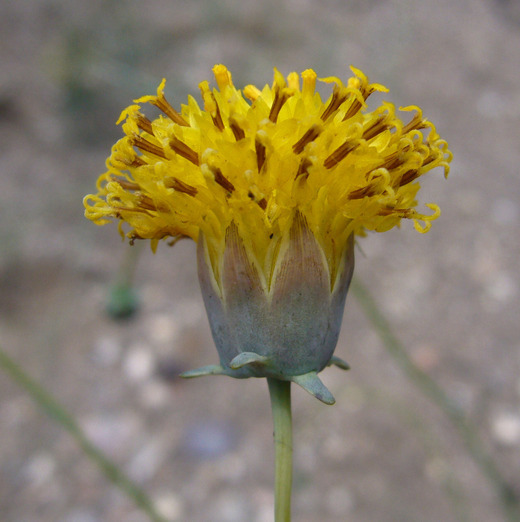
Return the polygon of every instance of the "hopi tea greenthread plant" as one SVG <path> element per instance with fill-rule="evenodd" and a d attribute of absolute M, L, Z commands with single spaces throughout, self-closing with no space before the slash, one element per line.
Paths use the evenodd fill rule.
<path fill-rule="evenodd" d="M 163 238 L 171 245 L 185 236 L 196 241 L 199 280 L 210 325 L 220 362 L 184 373 L 184 378 L 220 374 L 238 378 L 267 377 L 275 427 L 276 467 L 275 502 L 276 522 L 289 521 L 292 463 L 290 382 L 294 382 L 328 405 L 335 400 L 317 375 L 331 363 L 345 369 L 349 366 L 334 355 L 347 292 L 354 270 L 354 239 L 371 231 L 383 232 L 400 225 L 402 219 L 412 220 L 416 230 L 424 234 L 441 212 L 436 204 L 427 204 L 425 213 L 418 210 L 416 197 L 420 188 L 419 177 L 439 166 L 447 177 L 452 152 L 417 106 L 401 107 L 402 120 L 392 103 L 384 102 L 374 110 L 368 110 L 367 99 L 374 92 L 388 92 L 384 86 L 372 83 L 357 68 L 345 85 L 337 76 L 319 80 L 332 86 L 332 93 L 324 103 L 316 89 L 317 74 L 311 69 L 285 77 L 275 69 L 273 84 L 260 90 L 251 84 L 238 91 L 226 66 L 216 65 L 213 70 L 217 88 L 211 89 L 207 80 L 200 83 L 203 108 L 190 96 L 179 112 L 164 97 L 164 79 L 154 96 L 144 96 L 123 111 L 119 119 L 125 134 L 113 147 L 105 173 L 98 178 L 97 194 L 84 197 L 85 216 L 99 226 L 118 219 L 120 233 L 131 241 L 149 238 L 153 251 Z M 143 105 L 154 105 L 162 113 L 152 121 L 141 111 Z"/>

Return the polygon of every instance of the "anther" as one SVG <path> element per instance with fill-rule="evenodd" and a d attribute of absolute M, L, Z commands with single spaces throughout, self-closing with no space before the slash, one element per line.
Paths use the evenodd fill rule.
<path fill-rule="evenodd" d="M 373 138 L 388 128 L 386 121 L 386 116 L 379 116 L 374 123 L 369 126 L 363 133 L 363 139 L 369 140 Z"/>
<path fill-rule="evenodd" d="M 416 112 L 414 116 L 410 122 L 404 126 L 402 130 L 402 134 L 404 135 L 413 130 L 423 129 L 428 127 L 427 120 L 423 119 L 421 112 Z"/>
<path fill-rule="evenodd" d="M 327 107 L 323 113 L 321 117 L 322 121 L 326 121 L 340 106 L 346 99 L 346 95 L 341 93 L 340 89 L 335 84 L 333 91 L 332 97 Z"/>
<path fill-rule="evenodd" d="M 344 121 L 352 117 L 359 112 L 359 111 L 362 107 L 362 104 L 357 98 L 353 100 L 353 101 L 346 113 L 343 119 L 343 121 Z"/>
<path fill-rule="evenodd" d="M 145 139 L 139 135 L 134 135 L 132 138 L 132 144 L 141 150 L 160 157 L 166 159 L 165 153 L 162 147 L 153 144 Z"/>
<path fill-rule="evenodd" d="M 313 125 L 309 130 L 305 132 L 303 136 L 293 145 L 293 152 L 296 154 L 300 154 L 304 149 L 307 144 L 315 140 L 319 136 L 321 132 L 321 128 L 317 125 Z"/>
<path fill-rule="evenodd" d="M 146 210 L 155 211 L 157 210 L 157 208 L 153 202 L 152 198 L 146 195 L 142 194 L 138 196 L 138 206 Z"/>
<path fill-rule="evenodd" d="M 184 193 L 191 196 L 195 196 L 198 192 L 196 188 L 174 177 L 167 177 L 164 181 L 164 185 L 168 188 L 172 188 L 177 191 Z"/>
<path fill-rule="evenodd" d="M 211 114 L 214 125 L 216 126 L 219 131 L 223 131 L 225 127 L 222 118 L 219 106 L 216 100 L 214 100 L 215 102 L 215 108 L 216 106 L 215 114 Z M 212 94 L 212 95 L 214 99 L 214 95 Z"/>
<path fill-rule="evenodd" d="M 190 126 L 188 122 L 170 105 L 162 93 L 161 96 L 156 98 L 154 101 L 150 102 L 158 108 L 165 114 L 175 123 L 181 126 Z"/>
<path fill-rule="evenodd" d="M 269 116 L 269 120 L 276 123 L 279 113 L 281 109 L 287 100 L 291 96 L 287 92 L 282 89 L 277 88 L 275 92 L 275 96 L 270 112 Z"/>
<path fill-rule="evenodd" d="M 296 174 L 295 179 L 297 179 L 303 175 L 303 179 L 306 179 L 309 175 L 308 169 L 312 164 L 312 162 L 307 158 L 303 158 L 300 163 L 299 166 L 298 170 Z"/>
<path fill-rule="evenodd" d="M 243 129 L 238 125 L 238 123 L 230 118 L 230 120 L 229 124 L 232 131 L 234 135 L 236 141 L 240 141 L 241 140 L 245 137 L 245 133 Z"/>
<path fill-rule="evenodd" d="M 147 117 L 141 114 L 140 113 L 137 117 L 137 126 L 142 130 L 147 133 L 151 135 L 155 135 L 154 134 L 151 122 Z"/>
<path fill-rule="evenodd" d="M 119 184 L 124 190 L 131 191 L 136 191 L 141 189 L 140 185 L 134 182 L 129 181 L 125 179 L 116 177 L 117 176 L 111 176 L 111 179 Z"/>
<path fill-rule="evenodd" d="M 131 161 L 128 158 L 115 156 L 114 159 L 121 162 L 127 166 L 136 168 L 137 167 L 142 166 L 147 164 L 142 158 L 136 155 Z"/>
<path fill-rule="evenodd" d="M 259 174 L 264 164 L 266 157 L 266 148 L 260 141 L 256 140 L 255 141 L 255 147 L 256 153 L 257 167 Z"/>
<path fill-rule="evenodd" d="M 231 193 L 235 190 L 235 188 L 233 184 L 223 175 L 221 169 L 219 168 L 213 167 L 215 168 L 210 167 L 210 169 L 214 176 L 215 182 L 218 184 L 227 191 Z"/>
<path fill-rule="evenodd" d="M 330 169 L 336 165 L 341 161 L 351 152 L 356 149 L 360 144 L 347 141 L 330 154 L 325 160 L 324 163 L 325 168 Z"/>
<path fill-rule="evenodd" d="M 415 180 L 418 176 L 418 169 L 411 169 L 409 170 L 403 174 L 399 182 L 399 186 L 403 186 Z"/>
<path fill-rule="evenodd" d="M 198 154 L 186 144 L 176 137 L 175 136 L 170 140 L 169 144 L 172 149 L 173 150 L 182 157 L 186 159 L 195 165 L 199 167 L 199 161 Z"/>

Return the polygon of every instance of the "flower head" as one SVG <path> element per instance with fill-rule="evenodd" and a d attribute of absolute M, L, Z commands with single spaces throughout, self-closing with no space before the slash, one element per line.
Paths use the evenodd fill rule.
<path fill-rule="evenodd" d="M 237 376 L 268 375 L 284 378 L 320 371 L 331 359 L 339 330 L 340 317 L 353 266 L 352 238 L 369 230 L 382 232 L 399 225 L 402 219 L 411 219 L 419 232 L 426 232 L 441 212 L 435 204 L 428 204 L 424 213 L 416 209 L 420 176 L 439 166 L 447 176 L 451 157 L 448 147 L 417 106 L 402 107 L 406 121 L 400 119 L 393 104 L 385 102 L 370 112 L 366 101 L 373 92 L 388 92 L 382 85 L 370 83 L 362 72 L 352 67 L 354 75 L 346 84 L 334 76 L 320 80 L 332 86 L 332 93 L 325 102 L 315 89 L 317 77 L 311 69 L 284 77 L 275 69 L 273 85 L 259 89 L 249 84 L 241 92 L 233 85 L 230 72 L 221 64 L 213 68 L 217 88 L 211 89 L 207 80 L 199 84 L 203 107 L 190 97 L 179 113 L 165 100 L 163 80 L 155 96 L 142 97 L 120 114 L 125 136 L 115 144 L 107 163 L 108 170 L 98 180 L 98 194 L 85 197 L 86 217 L 101 225 L 115 218 L 131 227 L 126 234 L 130 239 L 150 239 L 154 249 L 159 239 L 189 237 L 199 243 L 199 274 L 224 372 Z M 283 295 L 300 290 L 301 309 L 310 304 L 319 316 L 320 334 L 299 324 L 303 336 L 288 334 L 295 303 Z M 312 342 L 326 348 L 326 355 L 313 358 L 301 353 L 295 366 L 279 350 L 288 347 L 297 354 L 296 344 L 316 334 L 319 339 Z M 140 111 L 143 104 L 155 105 L 162 113 L 151 121 Z M 248 336 L 243 324 L 250 320 L 247 328 L 259 335 L 265 348 L 252 347 L 254 334 Z M 233 365 L 233 358 L 243 353 L 257 354 L 244 357 Z M 263 326 L 254 326 L 262 318 Z"/>

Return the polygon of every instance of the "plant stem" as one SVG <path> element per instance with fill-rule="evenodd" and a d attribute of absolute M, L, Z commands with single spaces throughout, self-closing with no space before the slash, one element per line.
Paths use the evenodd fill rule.
<path fill-rule="evenodd" d="M 113 462 L 89 440 L 73 416 L 69 413 L 40 385 L 27 374 L 23 370 L 7 353 L 0 349 L 0 367 L 19 385 L 27 392 L 40 408 L 44 411 L 72 436 L 86 456 L 93 461 L 110 481 L 121 490 L 154 522 L 166 522 L 165 518 L 157 512 L 150 497 L 138 486 Z"/>
<path fill-rule="evenodd" d="M 359 280 L 354 279 L 351 285 L 351 289 L 368 318 L 380 336 L 388 352 L 415 386 L 444 412 L 458 431 L 469 454 L 498 495 L 506 520 L 512 522 L 520 521 L 520 501 L 514 488 L 503 476 L 495 462 L 488 452 L 479 436 L 476 428 L 465 415 L 463 411 L 455 404 L 441 387 L 426 373 L 415 364 L 400 341 L 393 333 L 389 323 L 383 315 L 367 288 Z"/>
<path fill-rule="evenodd" d="M 291 401 L 291 382 L 271 378 L 267 378 L 269 388 L 274 428 L 275 458 L 275 522 L 291 522 L 291 517 L 292 463 L 292 424 Z"/>

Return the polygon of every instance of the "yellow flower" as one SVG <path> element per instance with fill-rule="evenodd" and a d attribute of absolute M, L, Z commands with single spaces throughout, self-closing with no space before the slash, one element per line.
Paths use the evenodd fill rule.
<path fill-rule="evenodd" d="M 115 218 L 129 225 L 129 239 L 151 239 L 154 250 L 159 239 L 189 237 L 199 243 L 199 271 L 213 332 L 221 357 L 221 369 L 236 376 L 269 375 L 284 378 L 320 371 L 331 359 L 339 331 L 338 321 L 353 267 L 352 238 L 369 230 L 382 232 L 399 225 L 402 218 L 411 219 L 419 232 L 426 232 L 441 212 L 436 204 L 428 204 L 426 214 L 416 210 L 420 176 L 439 166 L 447 176 L 451 157 L 447 144 L 417 106 L 401 107 L 407 117 L 404 123 L 388 101 L 369 112 L 366 99 L 374 92 L 388 92 L 384 86 L 370 83 L 362 72 L 352 67 L 354 75 L 345 85 L 338 77 L 327 77 L 320 81 L 332 85 L 332 93 L 324 103 L 316 90 L 316 73 L 309 69 L 300 74 L 290 73 L 286 79 L 275 68 L 273 85 L 259 89 L 249 84 L 241 92 L 233 85 L 230 72 L 222 65 L 216 65 L 213 70 L 218 89 L 211 89 L 207 81 L 200 83 L 203 108 L 191 97 L 178 113 L 164 97 L 164 79 L 154 96 L 145 96 L 123 111 L 119 119 L 126 135 L 115 144 L 107 163 L 108 170 L 97 181 L 98 194 L 85 197 L 86 217 L 101 225 Z M 226 336 L 235 335 L 237 326 L 230 327 L 230 288 L 239 282 L 250 290 L 246 300 L 265 295 L 262 312 L 248 310 L 266 320 L 280 311 L 271 307 L 280 286 L 291 282 L 293 292 L 298 279 L 317 291 L 303 294 L 319 309 L 324 277 L 328 288 L 328 299 L 339 301 L 323 316 L 324 328 L 335 331 L 332 335 L 323 333 L 321 342 L 328 346 L 326 358 L 293 368 L 285 361 L 271 364 L 275 344 L 284 343 L 287 319 L 277 325 L 284 331 L 271 341 L 272 351 L 244 349 L 249 342 L 239 338 L 231 352 L 223 356 L 222 322 L 228 322 Z M 212 320 L 208 302 L 215 297 L 224 306 L 218 325 Z M 151 121 L 140 111 L 143 104 L 154 105 L 162 113 Z M 257 353 L 247 356 L 232 364 L 234 354 Z M 283 306 L 286 315 L 294 303 L 288 301 Z M 343 298 L 333 297 L 340 286 Z M 235 283 L 230 282 L 230 274 L 235 273 Z M 300 262 L 307 254 L 307 265 Z"/>

